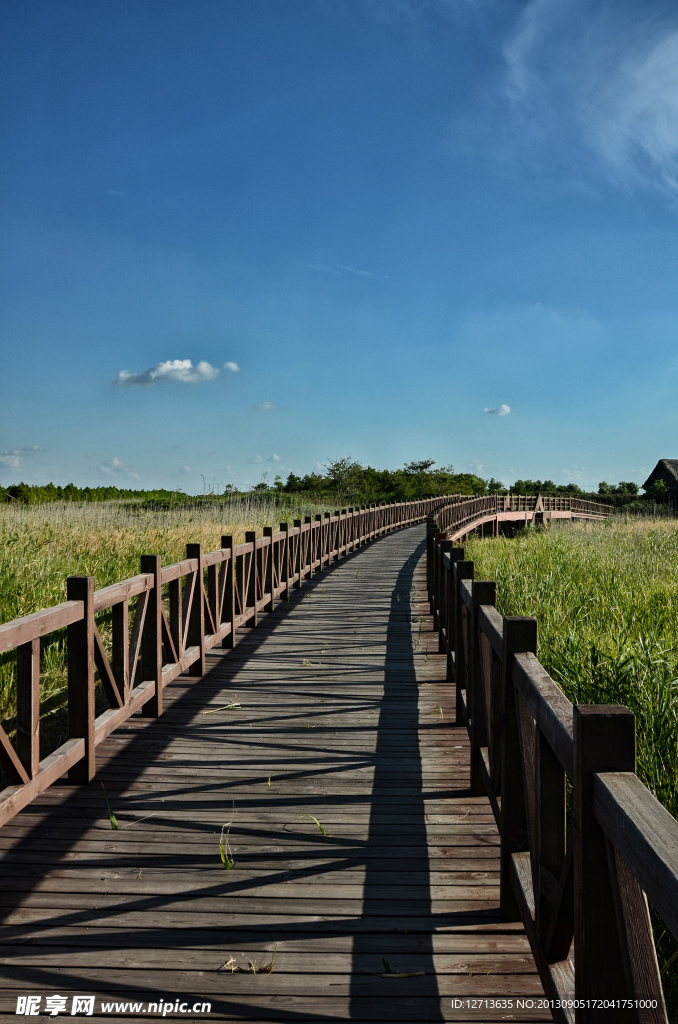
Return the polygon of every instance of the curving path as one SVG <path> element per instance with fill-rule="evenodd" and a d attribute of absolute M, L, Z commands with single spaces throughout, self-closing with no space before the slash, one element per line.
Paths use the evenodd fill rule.
<path fill-rule="evenodd" d="M 112 830 L 99 782 L 76 790 L 56 784 L 4 826 L 1 832 L 0 1012 L 13 1020 L 18 995 L 32 995 L 65 997 L 70 1020 L 73 994 L 95 996 L 92 1021 L 111 1021 L 111 1014 L 131 1020 L 165 1019 L 275 1021 L 550 1021 L 549 1010 L 517 1008 L 517 999 L 537 1002 L 543 991 L 521 925 L 501 922 L 498 912 L 498 837 L 487 798 L 468 795 L 468 732 L 454 725 L 455 698 L 431 623 L 425 585 L 425 526 L 414 526 L 387 536 L 350 556 L 299 590 L 229 652 L 210 651 L 207 674 L 199 682 L 182 676 L 164 691 L 168 710 L 156 721 L 135 716 L 97 748 L 99 772 L 120 828 Z M 219 854 L 220 827 L 230 819 L 235 868 L 225 872 Z M 273 973 L 246 973 L 234 969 L 270 963 L 275 950 Z M 209 1015 L 192 1012 L 203 1001 L 212 1004 Z M 172 1004 L 149 1013 L 148 1003 Z"/>

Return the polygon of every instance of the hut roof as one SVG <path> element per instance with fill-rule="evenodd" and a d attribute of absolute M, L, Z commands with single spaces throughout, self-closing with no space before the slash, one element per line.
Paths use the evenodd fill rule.
<path fill-rule="evenodd" d="M 678 485 L 678 459 L 660 459 L 653 470 L 650 475 L 642 486 L 644 490 L 649 487 L 657 480 L 666 479 L 667 476 L 674 480 L 677 487 Z"/>

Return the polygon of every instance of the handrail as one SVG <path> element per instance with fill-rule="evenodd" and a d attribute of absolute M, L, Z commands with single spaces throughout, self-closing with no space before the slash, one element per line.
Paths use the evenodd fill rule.
<path fill-rule="evenodd" d="M 444 532 L 452 539 L 462 534 L 465 527 L 484 519 L 515 519 L 524 513 L 529 520 L 544 521 L 554 518 L 584 518 L 591 519 L 606 518 L 614 511 L 613 506 L 569 496 L 508 494 L 482 496 L 471 498 L 464 496 L 454 496 L 437 513 L 437 523 L 439 531 Z"/>
<path fill-rule="evenodd" d="M 648 906 L 648 897 L 668 928 L 678 937 L 678 823 L 635 775 L 635 717 L 626 707 L 572 704 L 537 659 L 537 619 L 499 615 L 496 609 L 496 584 L 474 579 L 474 565 L 444 532 L 450 520 L 448 505 L 427 521 L 429 594 L 441 652 L 446 654 L 448 678 L 456 683 L 458 724 L 466 723 L 471 743 L 471 791 L 489 796 L 501 837 L 500 906 L 506 920 L 523 920 L 554 1019 L 567 1024 L 611 1019 L 668 1023 Z M 567 782 L 571 788 L 571 824 L 567 824 Z"/>
<path fill-rule="evenodd" d="M 205 673 L 205 654 L 219 643 L 224 649 L 235 646 L 238 630 L 257 626 L 261 613 L 272 611 L 279 599 L 288 599 L 292 588 L 301 588 L 305 579 L 375 538 L 424 519 L 448 500 L 447 496 L 407 502 L 372 504 L 294 521 L 293 527 L 281 522 L 279 532 L 265 527 L 262 538 L 247 532 L 244 544 L 234 545 L 232 536 L 222 536 L 220 549 L 204 554 L 200 544 L 187 544 L 185 560 L 162 568 L 160 555 L 142 555 L 139 576 L 94 591 L 94 577 L 70 577 L 67 582 L 67 602 L 0 625 L 0 653 L 17 649 L 17 733 L 14 745 L 0 724 L 0 760 L 12 783 L 0 793 L 0 826 L 68 771 L 69 781 L 85 784 L 95 776 L 95 747 L 137 710 L 152 718 L 163 713 L 163 688 L 184 671 L 197 678 Z M 40 639 L 63 628 L 66 632 L 69 740 L 40 760 Z M 112 635 L 110 654 L 100 634 L 94 615 L 109 612 Z M 110 707 L 95 718 L 95 686 L 97 673 Z"/>

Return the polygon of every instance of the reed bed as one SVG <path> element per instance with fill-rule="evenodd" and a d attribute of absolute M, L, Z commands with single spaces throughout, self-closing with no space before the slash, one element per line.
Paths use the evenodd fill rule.
<path fill-rule="evenodd" d="M 514 539 L 470 539 L 466 556 L 476 562 L 475 578 L 497 580 L 497 605 L 500 613 L 538 617 L 540 661 L 573 703 L 626 704 L 637 717 L 638 775 L 674 816 L 678 816 L 678 522 L 614 519 L 603 523 L 576 523 L 522 531 Z"/>

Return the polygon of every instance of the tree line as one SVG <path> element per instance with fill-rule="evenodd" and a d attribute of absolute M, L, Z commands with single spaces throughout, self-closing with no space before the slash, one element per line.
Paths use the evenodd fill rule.
<path fill-rule="evenodd" d="M 92 502 L 116 500 L 128 500 L 156 507 L 221 500 L 231 500 L 254 495 L 290 501 L 294 498 L 342 506 L 384 501 L 407 501 L 449 494 L 482 495 L 495 493 L 556 494 L 596 498 L 624 506 L 638 502 L 666 502 L 668 494 L 665 483 L 659 481 L 641 496 L 635 482 L 622 481 L 615 485 L 602 481 L 597 492 L 587 492 L 574 483 L 558 484 L 551 480 L 517 479 L 510 487 L 493 478 L 485 479 L 474 473 L 457 473 L 452 465 L 437 467 L 433 459 L 413 461 L 395 470 L 377 469 L 346 457 L 327 461 L 322 471 L 299 476 L 291 472 L 285 481 L 278 475 L 272 483 L 263 480 L 244 492 L 230 484 L 218 493 L 208 489 L 197 495 L 189 495 L 180 490 L 156 489 L 134 489 L 106 486 L 80 488 L 71 483 L 64 486 L 52 484 L 36 485 L 21 483 L 0 489 L 0 501 L 33 504 L 48 502 Z"/>

